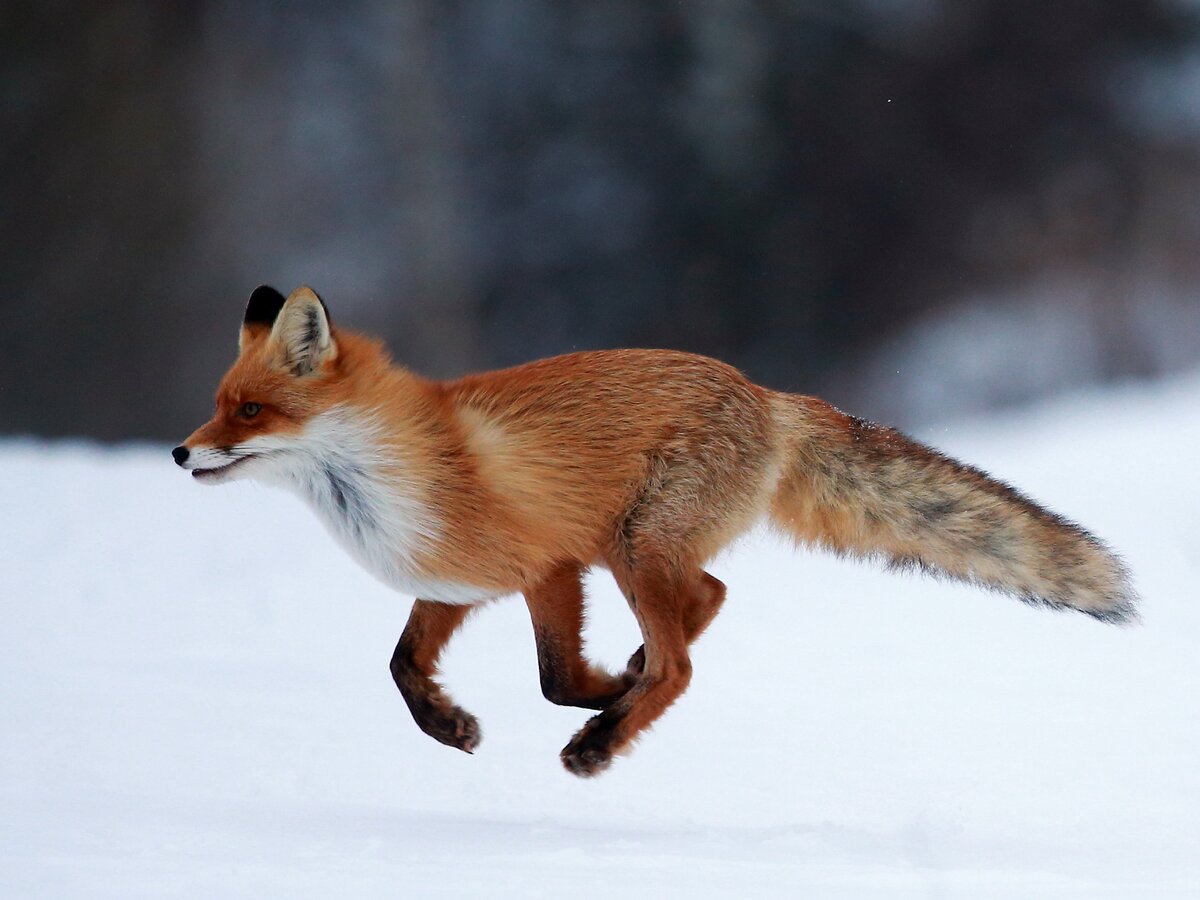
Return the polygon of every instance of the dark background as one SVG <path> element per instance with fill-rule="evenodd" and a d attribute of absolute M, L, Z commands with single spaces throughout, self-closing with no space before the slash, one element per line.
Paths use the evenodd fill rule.
<path fill-rule="evenodd" d="M 1200 8 L 1183 0 L 858 0 L 854 2 L 563 2 L 557 0 L 283 3 L 240 2 L 130 3 L 7 2 L 0 7 L 0 322 L 0 432 L 178 440 L 208 415 L 215 383 L 234 355 L 241 310 L 253 286 L 310 284 L 324 296 L 336 322 L 384 335 L 399 360 L 429 375 L 446 376 L 574 349 L 626 345 L 677 347 L 722 356 L 773 387 L 819 393 L 858 412 L 909 426 L 1100 381 L 1161 376 L 1200 359 Z"/>

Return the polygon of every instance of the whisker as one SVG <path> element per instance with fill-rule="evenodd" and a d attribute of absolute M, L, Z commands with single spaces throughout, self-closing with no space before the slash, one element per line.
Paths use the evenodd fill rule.
<path fill-rule="evenodd" d="M 254 458 L 267 458 L 276 457 L 286 452 L 286 448 L 249 448 L 237 446 L 230 446 L 232 447 L 222 448 L 222 452 L 228 457 L 235 459 Z"/>

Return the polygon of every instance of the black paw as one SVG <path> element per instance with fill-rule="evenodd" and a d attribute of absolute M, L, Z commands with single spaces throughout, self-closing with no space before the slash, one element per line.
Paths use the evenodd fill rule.
<path fill-rule="evenodd" d="M 561 752 L 560 757 L 566 770 L 579 777 L 592 777 L 601 773 L 611 765 L 613 755 L 612 748 L 616 735 L 616 728 L 602 715 L 593 718 L 578 732 Z"/>
<path fill-rule="evenodd" d="M 477 718 L 456 706 L 447 706 L 418 719 L 417 723 L 424 732 L 441 743 L 461 750 L 472 754 L 481 741 L 482 733 Z"/>
<path fill-rule="evenodd" d="M 631 656 L 628 660 L 624 675 L 628 679 L 635 681 L 644 673 L 645 667 L 645 650 L 643 645 L 638 648 Z"/>

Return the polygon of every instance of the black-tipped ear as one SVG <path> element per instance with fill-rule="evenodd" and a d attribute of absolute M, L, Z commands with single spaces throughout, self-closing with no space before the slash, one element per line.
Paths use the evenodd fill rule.
<path fill-rule="evenodd" d="M 318 371 L 337 356 L 337 347 L 323 301 L 309 288 L 305 286 L 299 288 L 287 299 L 270 332 L 269 345 L 274 348 L 277 362 L 296 376 L 306 376 Z"/>
<path fill-rule="evenodd" d="M 261 324 L 272 326 L 285 302 L 285 297 L 275 289 L 266 285 L 261 285 L 252 292 L 247 305 L 243 325 Z"/>

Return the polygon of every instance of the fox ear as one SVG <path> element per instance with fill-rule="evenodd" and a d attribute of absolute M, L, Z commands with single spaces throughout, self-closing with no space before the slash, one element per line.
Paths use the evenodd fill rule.
<path fill-rule="evenodd" d="M 337 349 L 333 337 L 328 315 L 322 300 L 307 286 L 295 290 L 283 304 L 274 320 L 270 335 L 270 339 L 280 364 L 298 376 L 311 374 L 336 357 Z"/>
<path fill-rule="evenodd" d="M 271 286 L 261 285 L 252 292 L 247 305 L 242 326 L 239 335 L 239 350 L 244 349 L 249 342 L 260 335 L 268 333 L 285 302 L 283 295 Z"/>

